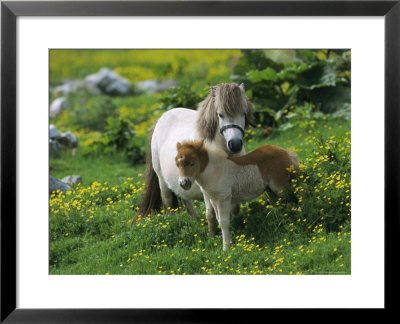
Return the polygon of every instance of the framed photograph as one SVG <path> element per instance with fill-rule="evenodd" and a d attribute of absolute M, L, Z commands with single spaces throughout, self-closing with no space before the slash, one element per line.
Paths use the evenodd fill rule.
<path fill-rule="evenodd" d="M 6 323 L 33 322 L 219 322 L 234 321 L 239 312 L 253 317 L 271 309 L 394 309 L 391 296 L 397 279 L 393 270 L 395 238 L 399 233 L 399 108 L 400 1 L 126 1 L 122 2 L 4 1 L 1 6 L 1 90 L 1 321 Z M 268 159 L 279 160 L 271 173 Z M 221 198 L 231 183 L 229 201 Z"/>

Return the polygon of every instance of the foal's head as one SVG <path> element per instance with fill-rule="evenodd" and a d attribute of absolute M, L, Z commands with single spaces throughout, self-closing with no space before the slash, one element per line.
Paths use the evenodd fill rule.
<path fill-rule="evenodd" d="M 199 174 L 204 171 L 208 163 L 208 154 L 203 144 L 204 140 L 199 141 L 187 141 L 182 143 L 178 142 L 176 147 L 177 149 L 177 154 L 175 158 L 176 165 L 179 169 L 179 183 L 181 187 L 185 190 L 189 190 Z"/>

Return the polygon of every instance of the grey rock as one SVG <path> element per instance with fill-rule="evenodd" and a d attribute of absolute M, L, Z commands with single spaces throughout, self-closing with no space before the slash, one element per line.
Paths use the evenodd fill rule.
<path fill-rule="evenodd" d="M 123 96 L 131 93 L 131 87 L 130 82 L 126 79 L 117 74 L 116 72 L 109 68 L 102 68 L 98 73 L 89 75 L 83 80 L 70 80 L 66 81 L 61 85 L 54 88 L 53 93 L 56 96 L 64 96 L 69 93 L 78 91 L 82 89 L 86 90 L 90 93 L 94 95 L 104 94 L 111 95 L 119 95 Z M 60 112 L 59 110 L 55 110 L 55 114 Z"/>
<path fill-rule="evenodd" d="M 69 185 L 74 184 L 78 184 L 76 183 L 82 182 L 82 179 L 80 175 L 71 175 L 64 177 L 61 181 Z"/>
<path fill-rule="evenodd" d="M 49 129 L 49 155 L 52 157 L 59 157 L 62 149 L 72 148 L 72 155 L 75 155 L 75 152 L 78 145 L 78 140 L 76 136 L 70 131 L 66 132 L 60 134 L 57 128 L 52 124 L 50 124 Z"/>
<path fill-rule="evenodd" d="M 88 75 L 85 79 L 86 86 L 91 89 L 95 89 L 98 88 L 102 93 L 112 95 L 126 95 L 130 93 L 131 89 L 130 82 L 126 79 L 120 76 L 114 71 L 108 68 L 103 68 L 96 74 Z"/>
<path fill-rule="evenodd" d="M 130 93 L 130 85 L 129 83 L 127 84 L 123 82 L 117 81 L 119 82 L 113 81 L 115 82 L 112 82 L 105 87 L 105 93 L 112 95 L 126 95 Z"/>
<path fill-rule="evenodd" d="M 50 195 L 51 193 L 56 191 L 59 190 L 63 192 L 72 190 L 72 188 L 68 185 L 61 181 L 51 176 L 49 178 L 49 191 Z"/>
<path fill-rule="evenodd" d="M 148 80 L 140 82 L 135 83 L 135 87 L 138 91 L 143 92 L 151 93 L 162 92 L 169 89 L 169 88 L 177 86 L 179 83 L 175 80 L 171 79 L 169 80 L 162 80 L 164 81 L 156 80 Z"/>
<path fill-rule="evenodd" d="M 58 115 L 62 110 L 66 109 L 68 105 L 67 100 L 65 97 L 59 97 L 54 100 L 50 106 L 50 117 L 52 117 Z"/>
<path fill-rule="evenodd" d="M 49 142 L 49 155 L 52 157 L 58 157 L 60 156 L 61 146 L 56 140 L 52 139 L 50 139 Z"/>
<path fill-rule="evenodd" d="M 148 80 L 144 81 L 135 83 L 135 88 L 140 91 L 147 92 L 154 92 L 155 89 L 157 89 L 159 82 L 158 80 Z"/>
<path fill-rule="evenodd" d="M 75 137 L 71 131 L 69 131 L 67 132 L 61 133 L 60 137 L 58 138 L 58 142 L 64 146 L 71 148 L 76 148 L 77 146 L 78 140 L 76 136 Z"/>
<path fill-rule="evenodd" d="M 60 137 L 60 134 L 57 128 L 52 124 L 50 124 L 49 129 L 49 138 L 52 139 L 56 139 Z"/>
<path fill-rule="evenodd" d="M 80 80 L 68 80 L 62 85 L 58 86 L 54 89 L 53 93 L 58 96 L 60 95 L 63 96 L 69 93 L 78 91 L 79 90 L 85 87 L 85 82 Z"/>
<path fill-rule="evenodd" d="M 94 95 L 98 95 L 102 94 L 102 92 L 96 85 L 96 84 L 89 82 L 85 82 L 85 88 L 90 94 Z"/>

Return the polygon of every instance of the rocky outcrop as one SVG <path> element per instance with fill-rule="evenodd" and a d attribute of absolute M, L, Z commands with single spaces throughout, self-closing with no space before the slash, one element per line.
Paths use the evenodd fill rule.
<path fill-rule="evenodd" d="M 65 132 L 61 133 L 58 130 L 55 126 L 51 124 L 49 128 L 49 153 L 51 157 L 57 157 L 59 156 L 62 149 L 68 148 L 73 149 L 77 148 L 78 144 L 78 140 L 76 136 L 70 131 Z"/>
<path fill-rule="evenodd" d="M 135 89 L 140 92 L 145 92 L 150 94 L 152 93 L 163 92 L 169 89 L 169 88 L 177 86 L 179 83 L 175 80 L 170 79 L 172 80 L 162 80 L 164 81 L 156 80 L 148 80 L 140 82 L 135 83 Z"/>
<path fill-rule="evenodd" d="M 72 92 L 76 92 L 80 90 L 85 90 L 94 95 L 102 94 L 116 96 L 124 96 L 130 94 L 132 89 L 130 82 L 126 79 L 117 74 L 116 72 L 109 68 L 103 68 L 97 73 L 86 76 L 84 80 L 70 80 L 66 81 L 61 85 L 56 87 L 52 93 L 56 96 L 64 96 Z"/>
<path fill-rule="evenodd" d="M 80 175 L 71 175 L 67 176 L 60 180 L 64 183 L 69 185 L 73 185 L 82 182 L 82 179 Z"/>
<path fill-rule="evenodd" d="M 49 179 L 49 194 L 51 194 L 53 192 L 57 192 L 57 190 L 60 190 L 62 192 L 68 191 L 73 189 L 70 186 L 59 180 L 54 177 L 50 176 Z"/>

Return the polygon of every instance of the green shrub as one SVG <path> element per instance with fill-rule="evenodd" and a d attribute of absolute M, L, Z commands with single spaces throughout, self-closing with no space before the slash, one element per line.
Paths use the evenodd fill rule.
<path fill-rule="evenodd" d="M 136 133 L 134 129 L 134 126 L 129 120 L 121 118 L 114 118 L 108 117 L 107 122 L 106 131 L 101 136 L 99 140 L 95 140 L 89 145 L 82 148 L 82 154 L 85 155 L 96 155 L 94 156 L 105 155 L 122 154 L 127 160 L 133 164 L 142 163 L 145 161 L 145 148 L 144 141 L 135 137 Z"/>
<path fill-rule="evenodd" d="M 311 140 L 315 143 L 310 155 L 303 161 L 300 174 L 295 174 L 288 191 L 286 195 L 275 202 L 270 199 L 266 193 L 256 200 L 243 204 L 241 215 L 233 220 L 233 227 L 235 232 L 255 237 L 257 242 L 265 244 L 271 244 L 284 237 L 294 241 L 297 237 L 306 236 L 312 237 L 318 229 L 327 232 L 339 232 L 343 226 L 350 224 L 351 201 L 350 197 L 351 179 L 350 140 L 348 136 L 338 137 L 332 136 L 328 138 L 316 137 L 312 136 Z"/>
<path fill-rule="evenodd" d="M 342 108 L 350 103 L 350 52 L 342 50 L 298 50 L 294 51 L 295 59 L 290 61 L 277 62 L 267 57 L 266 52 L 258 50 L 243 50 L 241 58 L 233 70 L 232 80 L 239 83 L 244 82 L 249 98 L 255 106 L 256 121 L 264 124 L 275 125 L 277 120 L 292 106 L 303 106 L 307 103 L 311 103 L 317 110 L 326 113 L 332 113 Z"/>
<path fill-rule="evenodd" d="M 187 84 L 180 86 L 174 87 L 169 90 L 160 98 L 161 104 L 159 110 L 166 111 L 178 107 L 182 107 L 192 109 L 196 109 L 198 104 L 203 98 L 195 92 L 191 90 L 191 86 Z"/>

